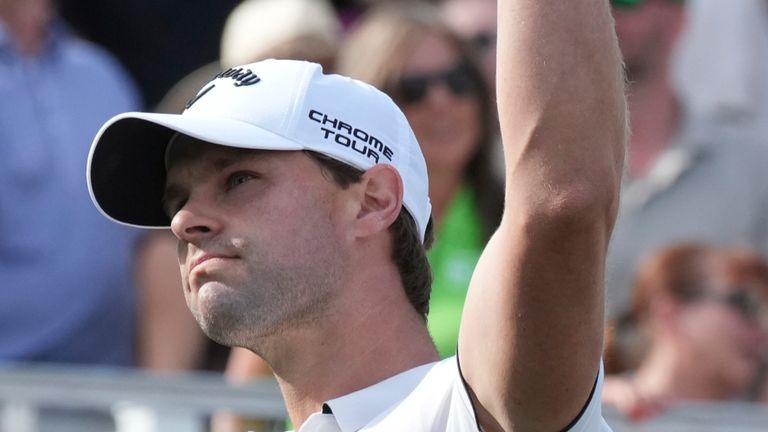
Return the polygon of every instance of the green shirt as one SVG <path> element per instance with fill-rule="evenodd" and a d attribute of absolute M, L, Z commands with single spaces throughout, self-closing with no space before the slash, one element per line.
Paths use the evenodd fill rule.
<path fill-rule="evenodd" d="M 463 185 L 448 207 L 436 237 L 432 248 L 427 254 L 433 273 L 433 281 L 428 320 L 428 327 L 440 355 L 444 358 L 454 355 L 456 351 L 459 326 L 468 285 L 484 244 L 480 219 L 475 202 L 474 193 L 467 185 Z"/>

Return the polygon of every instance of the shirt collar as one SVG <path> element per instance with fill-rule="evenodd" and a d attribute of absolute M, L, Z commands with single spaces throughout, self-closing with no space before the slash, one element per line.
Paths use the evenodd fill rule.
<path fill-rule="evenodd" d="M 405 398 L 408 394 L 412 392 L 437 362 L 416 367 L 401 373 L 368 387 L 326 402 L 326 404 L 331 410 L 342 432 L 353 432 L 362 428 L 388 409 Z"/>
<path fill-rule="evenodd" d="M 697 163 L 704 159 L 711 149 L 712 143 L 711 131 L 692 119 L 685 116 L 682 120 L 679 132 L 670 140 L 670 144 L 658 157 L 646 176 L 634 179 L 628 177 L 624 177 L 623 196 L 624 206 L 633 207 L 641 207 L 648 203 L 656 196 L 670 187 L 687 171 Z"/>

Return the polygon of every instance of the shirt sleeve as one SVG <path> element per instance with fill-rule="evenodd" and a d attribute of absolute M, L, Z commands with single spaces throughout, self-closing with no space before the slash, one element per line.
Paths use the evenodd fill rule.
<path fill-rule="evenodd" d="M 564 431 L 571 432 L 611 432 L 610 428 L 602 417 L 602 412 L 601 399 L 604 377 L 604 368 L 601 360 L 598 374 L 590 396 L 583 409 L 570 425 L 565 428 Z"/>

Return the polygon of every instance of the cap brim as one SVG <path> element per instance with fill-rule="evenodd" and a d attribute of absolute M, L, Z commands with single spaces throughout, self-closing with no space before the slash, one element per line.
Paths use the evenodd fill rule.
<path fill-rule="evenodd" d="M 143 113 L 133 112 L 114 117 L 103 126 L 95 137 L 89 154 L 87 171 L 89 192 L 98 209 L 108 218 L 126 225 L 148 228 L 168 228 L 170 220 L 163 210 L 162 201 L 166 179 L 165 155 L 167 146 L 175 132 L 215 144 L 234 147 L 268 150 L 300 150 L 305 148 L 297 142 L 245 122 L 230 119 L 202 117 L 192 115 Z"/>

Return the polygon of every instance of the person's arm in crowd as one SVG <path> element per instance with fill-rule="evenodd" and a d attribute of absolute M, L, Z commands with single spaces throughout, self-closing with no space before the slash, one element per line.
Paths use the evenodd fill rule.
<path fill-rule="evenodd" d="M 506 167 L 505 212 L 500 226 L 481 257 L 472 279 L 465 306 L 459 340 L 459 361 L 484 431 L 562 430 L 579 414 L 589 397 L 599 370 L 604 320 L 603 272 L 607 245 L 616 214 L 627 132 L 623 73 L 608 0 L 499 0 L 497 93 Z"/>
<path fill-rule="evenodd" d="M 630 378 L 625 376 L 614 376 L 605 376 L 603 391 L 601 401 L 604 405 L 610 405 L 614 407 L 623 415 L 628 419 L 632 421 L 644 421 L 661 414 L 668 408 L 669 403 L 664 399 L 641 394 L 632 382 Z"/>
<path fill-rule="evenodd" d="M 178 263 L 176 259 L 176 238 L 170 233 L 157 231 L 147 235 L 140 246 L 136 258 L 136 279 L 139 292 L 139 298 L 137 316 L 138 320 L 138 366 L 156 370 L 188 370 L 200 368 L 207 340 L 187 308 L 183 293 Z"/>

